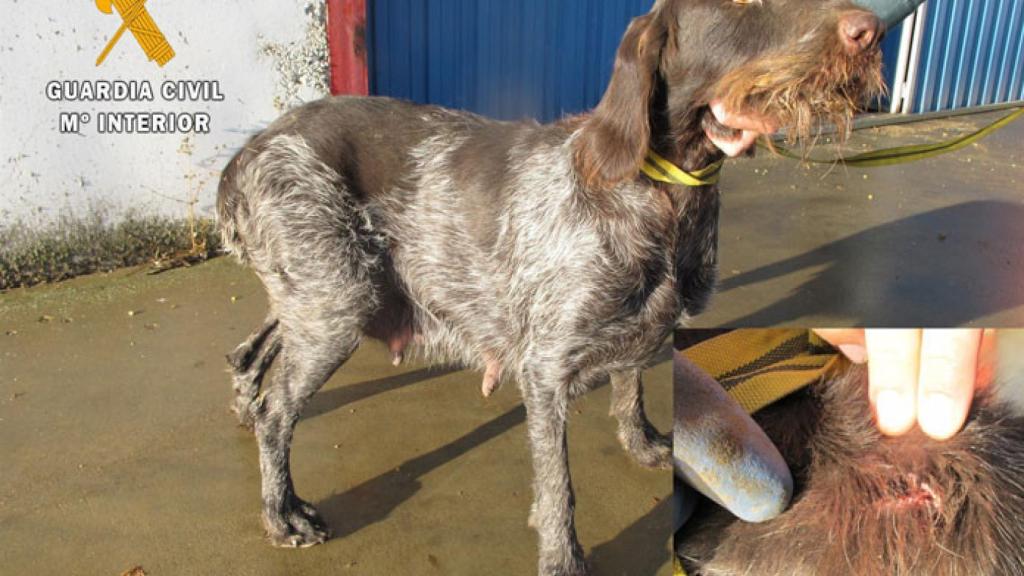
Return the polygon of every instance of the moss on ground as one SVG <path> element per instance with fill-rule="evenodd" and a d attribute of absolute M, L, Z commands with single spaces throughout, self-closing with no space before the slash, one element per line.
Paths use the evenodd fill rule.
<path fill-rule="evenodd" d="M 64 218 L 48 226 L 40 228 L 19 223 L 0 227 L 0 290 L 63 280 L 82 275 L 149 263 L 158 263 L 186 256 L 201 260 L 218 253 L 221 239 L 212 220 L 200 220 L 192 224 L 187 220 L 153 216 L 129 215 L 116 222 L 111 222 L 101 214 L 96 213 L 84 218 Z"/>

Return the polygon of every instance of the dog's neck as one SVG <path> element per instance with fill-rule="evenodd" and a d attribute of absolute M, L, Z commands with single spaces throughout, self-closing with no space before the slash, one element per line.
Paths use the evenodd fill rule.
<path fill-rule="evenodd" d="M 659 78 L 650 106 L 649 119 L 651 130 L 651 149 L 677 166 L 689 172 L 699 170 L 722 159 L 725 155 L 707 140 L 702 125 L 703 117 L 707 110 L 706 106 L 698 105 L 696 97 L 697 88 L 688 86 L 677 90 L 686 90 L 685 94 L 669 94 L 669 89 L 664 80 Z"/>
<path fill-rule="evenodd" d="M 674 254 L 676 277 L 676 288 L 683 313 L 689 317 L 701 312 L 707 303 L 716 281 L 719 203 L 719 196 L 716 185 L 694 187 L 656 182 L 655 186 L 666 196 L 672 207 L 671 216 L 677 223 Z M 722 159 L 725 155 L 707 140 L 703 130 L 702 122 L 706 107 L 696 105 L 692 93 L 675 95 L 670 99 L 663 80 L 656 88 L 650 107 L 651 149 L 683 170 L 695 172 Z"/>
<path fill-rule="evenodd" d="M 667 158 L 681 168 L 688 171 L 694 171 L 702 169 L 723 159 L 725 155 L 707 139 L 701 126 L 700 114 L 696 114 L 691 127 L 686 128 L 679 132 L 673 129 L 673 135 L 670 142 L 663 146 L 668 154 Z"/>

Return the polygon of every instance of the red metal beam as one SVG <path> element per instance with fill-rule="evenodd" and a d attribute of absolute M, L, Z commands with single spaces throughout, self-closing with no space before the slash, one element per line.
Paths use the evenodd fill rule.
<path fill-rule="evenodd" d="M 366 40 L 366 0 L 327 0 L 327 30 L 330 54 L 331 92 L 335 94 L 367 95 L 369 91 Z"/>

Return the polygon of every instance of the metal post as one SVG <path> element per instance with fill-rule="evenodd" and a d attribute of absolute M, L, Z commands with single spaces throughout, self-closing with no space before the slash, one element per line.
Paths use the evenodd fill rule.
<path fill-rule="evenodd" d="M 327 0 L 327 30 L 330 55 L 331 94 L 367 95 L 369 91 L 366 33 L 367 19 L 366 0 Z"/>

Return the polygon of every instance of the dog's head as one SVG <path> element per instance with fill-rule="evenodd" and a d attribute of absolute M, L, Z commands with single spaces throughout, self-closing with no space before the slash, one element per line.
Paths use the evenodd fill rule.
<path fill-rule="evenodd" d="M 635 177 L 650 145 L 672 152 L 714 154 L 708 133 L 728 136 L 731 130 L 716 121 L 707 104 L 720 99 L 728 109 L 756 112 L 795 137 L 808 135 L 820 119 L 836 122 L 845 133 L 853 114 L 882 88 L 879 42 L 884 27 L 875 15 L 844 0 L 658 0 L 650 13 L 634 19 L 625 34 L 617 54 L 612 80 L 601 102 L 584 123 L 575 144 L 577 167 L 587 185 L 600 189 Z"/>

